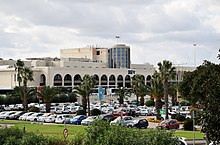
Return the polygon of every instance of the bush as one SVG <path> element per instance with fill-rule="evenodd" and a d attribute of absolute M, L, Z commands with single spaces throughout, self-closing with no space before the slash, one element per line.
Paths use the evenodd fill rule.
<path fill-rule="evenodd" d="M 151 99 L 145 102 L 145 104 L 146 106 L 150 107 L 151 106 L 155 106 L 155 104 L 154 100 L 151 100 Z"/>
<path fill-rule="evenodd" d="M 31 106 L 29 110 L 31 112 L 39 112 L 40 110 L 40 109 L 34 106 Z"/>
<path fill-rule="evenodd" d="M 178 121 L 184 121 L 185 120 L 185 116 L 178 114 L 175 116 L 175 119 Z"/>
<path fill-rule="evenodd" d="M 24 145 L 48 145 L 48 141 L 47 138 L 42 135 L 41 135 L 34 133 L 26 133 L 25 135 L 24 133 L 23 139 L 22 137 L 21 144 Z"/>
<path fill-rule="evenodd" d="M 79 110 L 75 113 L 78 115 L 85 115 L 87 113 L 83 110 Z"/>
<path fill-rule="evenodd" d="M 92 110 L 91 111 L 91 115 L 96 116 L 101 114 L 101 111 L 98 109 L 94 109 Z"/>
<path fill-rule="evenodd" d="M 84 145 L 89 145 L 93 144 L 98 145 L 98 144 L 103 145 L 113 145 L 111 144 L 118 145 L 128 145 L 126 144 L 133 145 L 143 145 L 147 144 L 152 145 L 157 145 L 161 144 L 172 145 L 178 144 L 177 138 L 175 137 L 174 136 L 172 132 L 167 132 L 163 130 L 143 130 L 118 126 L 110 126 L 108 122 L 97 120 L 99 121 L 94 121 L 93 124 L 86 129 L 86 133 L 83 142 Z"/>
<path fill-rule="evenodd" d="M 7 142 L 9 144 L 16 144 L 20 141 L 18 140 L 21 139 L 23 135 L 23 132 L 17 128 L 3 128 L 1 129 L 0 130 L 0 143 L 1 145 Z M 15 141 L 17 142 L 14 142 Z"/>
<path fill-rule="evenodd" d="M 186 119 L 184 122 L 183 126 L 184 130 L 193 131 L 193 119 Z"/>

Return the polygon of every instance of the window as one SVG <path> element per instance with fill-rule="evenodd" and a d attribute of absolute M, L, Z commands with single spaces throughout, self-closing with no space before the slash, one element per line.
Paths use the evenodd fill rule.
<path fill-rule="evenodd" d="M 100 55 L 100 51 L 96 51 L 96 55 Z"/>

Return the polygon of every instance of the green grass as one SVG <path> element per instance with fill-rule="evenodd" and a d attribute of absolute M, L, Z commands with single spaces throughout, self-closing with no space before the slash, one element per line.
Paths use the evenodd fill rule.
<path fill-rule="evenodd" d="M 177 130 L 179 131 L 175 131 L 174 134 L 176 136 L 184 137 L 188 139 L 193 139 L 194 135 L 194 132 L 192 131 L 187 131 Z M 205 134 L 199 131 L 195 131 L 195 139 L 203 139 L 204 135 Z"/>
<path fill-rule="evenodd" d="M 25 126 L 25 130 L 29 132 L 42 133 L 40 134 L 52 136 L 54 135 L 63 136 L 63 132 L 64 126 L 63 124 L 56 124 L 54 125 L 50 124 L 46 125 L 38 124 L 31 124 L 31 122 L 24 121 L 10 120 L 0 120 L 0 124 L 9 124 L 13 125 L 18 128 L 23 130 L 24 125 Z M 68 130 L 69 136 L 71 136 L 78 133 L 82 133 L 86 131 L 85 130 L 86 126 L 72 125 L 67 124 L 66 127 Z M 184 137 L 188 139 L 193 139 L 193 133 L 192 131 L 188 131 L 178 130 L 174 132 L 174 135 L 177 136 Z M 204 134 L 199 131 L 195 131 L 195 138 L 198 139 L 203 139 L 204 135 Z"/>
<path fill-rule="evenodd" d="M 10 120 L 0 120 L 0 124 L 9 124 L 14 125 L 14 126 L 19 128 L 19 129 L 23 130 L 25 126 L 25 131 L 31 132 L 40 133 L 44 135 L 63 135 L 64 125 L 65 124 L 53 124 L 55 125 L 49 124 L 31 124 L 31 122 L 24 121 Z M 80 126 L 67 124 L 66 127 L 68 129 L 68 133 L 69 135 L 73 135 L 80 132 L 84 132 L 86 127 L 84 126 Z"/>

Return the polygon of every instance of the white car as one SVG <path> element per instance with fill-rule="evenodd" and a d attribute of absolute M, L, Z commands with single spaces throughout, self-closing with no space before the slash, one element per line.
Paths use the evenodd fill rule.
<path fill-rule="evenodd" d="M 140 115 L 144 115 L 145 116 L 149 115 L 149 113 L 148 109 L 140 109 Z"/>
<path fill-rule="evenodd" d="M 38 117 L 37 121 L 40 122 L 45 122 L 45 119 L 51 115 L 53 114 L 49 113 L 44 113 L 43 115 Z"/>
<path fill-rule="evenodd" d="M 26 120 L 29 121 L 37 121 L 39 119 L 37 118 L 43 115 L 43 113 L 33 113 L 33 114 L 27 117 Z"/>
<path fill-rule="evenodd" d="M 130 123 L 133 122 L 134 118 L 131 116 L 120 116 L 118 117 L 112 121 L 111 120 L 110 125 L 117 125 L 115 124 L 126 126 L 128 126 L 126 125 Z"/>
<path fill-rule="evenodd" d="M 25 121 L 27 117 L 33 114 L 35 112 L 28 112 L 24 114 L 19 117 L 19 120 L 21 120 Z"/>
<path fill-rule="evenodd" d="M 87 126 L 91 125 L 91 123 L 98 117 L 96 116 L 90 116 L 85 119 L 81 121 L 81 125 L 86 125 Z"/>
<path fill-rule="evenodd" d="M 55 122 L 56 123 L 64 123 L 65 122 L 69 124 L 70 123 L 70 119 L 74 117 L 73 116 L 69 114 L 59 114 L 61 115 L 57 115 Z"/>
<path fill-rule="evenodd" d="M 17 119 L 26 112 L 22 111 L 17 111 L 16 113 L 9 115 L 9 119 Z"/>
<path fill-rule="evenodd" d="M 45 122 L 50 123 L 55 123 L 55 122 L 57 115 L 55 114 L 53 114 L 45 118 Z"/>
<path fill-rule="evenodd" d="M 15 111 L 8 111 L 5 113 L 0 115 L 0 119 L 9 119 L 9 115 L 14 114 L 17 112 Z"/>

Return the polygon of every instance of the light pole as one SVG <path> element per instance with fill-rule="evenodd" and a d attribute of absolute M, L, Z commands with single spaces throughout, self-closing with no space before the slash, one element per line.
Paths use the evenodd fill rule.
<path fill-rule="evenodd" d="M 115 37 L 117 41 L 117 45 L 118 43 L 119 38 L 120 40 L 120 36 L 115 36 Z"/>
<path fill-rule="evenodd" d="M 195 145 L 195 126 L 194 128 L 195 124 L 195 120 L 194 118 L 195 116 L 195 111 L 193 108 L 192 112 L 193 122 L 193 145 Z M 193 47 L 194 45 L 194 66 L 196 70 L 196 46 L 197 46 L 194 42 Z"/>

